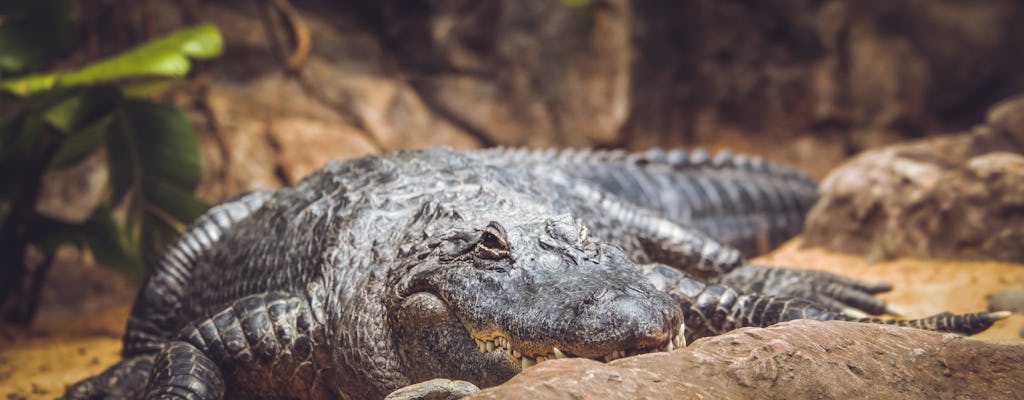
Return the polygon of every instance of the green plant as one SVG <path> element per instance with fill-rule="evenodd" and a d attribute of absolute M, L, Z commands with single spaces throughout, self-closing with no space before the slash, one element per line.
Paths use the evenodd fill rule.
<path fill-rule="evenodd" d="M 192 195 L 201 175 L 197 139 L 182 111 L 147 99 L 184 78 L 190 69 L 190 60 L 216 57 L 223 50 L 220 32 L 210 24 L 180 30 L 146 43 L 134 49 L 76 70 L 25 75 L 0 81 L 0 91 L 17 98 L 17 110 L 6 114 L 0 122 L 0 221 L 0 310 L 7 321 L 25 324 L 33 317 L 42 281 L 58 247 L 69 243 L 89 249 L 99 263 L 116 267 L 140 277 L 143 265 L 152 263 L 164 247 L 176 238 L 181 228 L 208 207 Z M 44 172 L 70 166 L 105 148 L 109 177 L 109 195 L 84 222 L 65 222 L 36 212 Z M 23 51 L 26 56 L 19 60 L 3 47 L 27 48 L 3 33 L 7 25 L 0 25 L 0 70 L 22 71 L 41 62 L 37 52 Z M 45 261 L 33 271 L 26 264 L 26 251 L 30 245 L 42 251 Z M 123 218 L 114 217 L 123 209 Z M 48 1 L 55 4 L 67 1 Z"/>

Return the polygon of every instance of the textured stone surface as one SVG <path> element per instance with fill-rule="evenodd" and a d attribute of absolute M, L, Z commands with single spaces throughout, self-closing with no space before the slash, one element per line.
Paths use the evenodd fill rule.
<path fill-rule="evenodd" d="M 868 398 L 1012 398 L 1024 392 L 1024 371 L 1019 368 L 1024 359 L 1024 342 L 986 342 L 930 332 L 884 326 L 839 322 L 797 321 L 762 329 L 742 329 L 721 336 L 698 340 L 688 348 L 670 353 L 649 354 L 614 361 L 608 364 L 578 359 L 549 361 L 527 370 L 503 385 L 483 391 L 470 399 L 569 399 L 592 398 L 615 399 L 656 398 L 692 399 L 712 398 L 827 399 Z"/>
<path fill-rule="evenodd" d="M 1022 262 L 1024 256 L 1024 190 L 1024 148 L 1019 145 L 1024 134 L 1024 99 L 1014 99 L 993 109 L 986 124 L 976 127 L 971 133 L 914 141 L 865 152 L 833 171 L 820 185 L 821 198 L 809 214 L 805 236 L 807 245 L 821 245 L 834 250 L 866 254 L 871 260 L 900 256 L 989 259 Z"/>
<path fill-rule="evenodd" d="M 205 175 L 200 195 L 211 202 L 254 188 L 281 186 L 321 159 L 353 157 L 365 152 L 448 144 L 461 149 L 491 144 L 590 147 L 708 146 L 750 152 L 798 166 L 819 178 L 853 151 L 980 120 L 991 103 L 1024 90 L 1024 58 L 1012 56 L 1024 50 L 1024 5 L 1010 0 L 992 0 L 981 5 L 950 1 L 903 0 L 884 2 L 774 0 L 765 2 L 730 0 L 560 2 L 556 1 L 306 1 L 293 3 L 309 33 L 310 47 L 300 71 L 289 71 L 283 61 L 291 50 L 288 25 L 264 4 L 248 1 L 178 2 L 162 1 L 123 5 L 114 12 L 99 12 L 101 25 L 120 28 L 98 31 L 101 54 L 199 20 L 216 23 L 225 37 L 225 55 L 198 68 L 203 90 L 187 91 L 177 103 L 187 109 L 200 134 Z M 1009 114 L 990 135 L 993 143 L 1024 143 L 1024 124 L 1019 113 L 992 112 L 990 119 Z M 304 120 L 295 142 L 278 128 L 297 121 Z M 325 133 L 321 140 L 309 137 L 312 131 Z M 96 182 L 84 192 L 98 192 Z M 161 16 L 136 20 L 135 15 Z"/>

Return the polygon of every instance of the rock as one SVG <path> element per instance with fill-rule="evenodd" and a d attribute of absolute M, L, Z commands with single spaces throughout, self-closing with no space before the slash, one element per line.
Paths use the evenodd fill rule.
<path fill-rule="evenodd" d="M 463 398 L 480 391 L 478 387 L 469 382 L 445 379 L 438 378 L 404 387 L 393 392 L 386 396 L 385 400 L 455 400 Z"/>
<path fill-rule="evenodd" d="M 1024 392 L 1024 371 L 1019 368 L 1024 359 L 1024 343 L 979 341 L 947 334 L 887 326 L 841 322 L 796 321 L 762 329 L 747 328 L 716 337 L 698 340 L 688 348 L 670 353 L 654 353 L 617 360 L 607 364 L 585 359 L 570 359 L 549 361 L 529 369 L 502 385 L 484 390 L 469 399 L 572 399 L 589 398 L 612 399 L 658 398 L 689 399 L 724 398 L 766 398 L 781 399 L 804 398 L 833 399 L 860 398 L 1011 398 Z"/>
<path fill-rule="evenodd" d="M 1017 313 L 1024 313 L 1024 287 L 1015 287 L 999 291 L 988 296 L 989 310 L 994 311 L 1011 311 Z"/>
<path fill-rule="evenodd" d="M 81 162 L 63 169 L 47 171 L 43 176 L 39 200 L 36 205 L 37 211 L 42 215 L 70 223 L 82 223 L 90 217 L 95 209 L 104 199 L 108 182 L 108 171 L 104 152 L 96 152 Z"/>
<path fill-rule="evenodd" d="M 999 103 L 991 108 L 987 116 L 986 121 L 993 129 L 994 135 L 1002 136 L 1004 143 L 997 143 L 992 147 L 1001 146 L 1007 146 L 1001 148 L 1015 148 L 1019 151 L 1024 151 L 1024 95 L 1019 95 Z"/>
<path fill-rule="evenodd" d="M 358 132 L 351 128 L 341 124 L 330 124 L 317 119 L 290 117 L 275 118 L 270 125 L 270 134 L 277 145 L 277 164 L 289 184 L 295 183 L 332 159 L 345 159 L 358 157 L 374 152 L 375 148 Z"/>
<path fill-rule="evenodd" d="M 436 114 L 444 116 L 494 143 L 514 145 L 562 145 L 583 146 L 617 141 L 629 112 L 631 73 L 631 4 L 621 0 L 611 0 L 575 6 L 565 2 L 524 1 L 502 1 L 465 4 L 456 1 L 420 2 L 411 7 L 408 1 L 378 1 L 371 7 L 399 64 L 410 75 L 410 82 Z"/>
<path fill-rule="evenodd" d="M 992 1 L 981 4 L 950 1 L 899 0 L 883 2 L 774 0 L 765 2 L 691 0 L 675 2 L 633 1 L 633 31 L 636 55 L 630 113 L 626 136 L 634 146 L 638 143 L 714 142 L 721 131 L 733 126 L 756 134 L 766 146 L 811 130 L 818 134 L 841 131 L 848 147 L 854 151 L 917 136 L 954 121 L 964 124 L 977 121 L 991 103 L 1024 90 L 1024 81 L 1016 78 L 1024 60 L 1010 55 L 1024 52 L 1024 27 L 1014 21 L 1024 14 L 1024 7 L 1017 1 Z M 701 129 L 699 121 L 709 119 L 719 121 L 709 129 Z M 995 88 L 984 83 L 988 78 L 1008 84 Z"/>
<path fill-rule="evenodd" d="M 928 128 L 977 119 L 993 100 L 1024 90 L 1024 80 L 1016 78 L 1024 59 L 1011 56 L 1024 50 L 1024 25 L 1011 23 L 1024 17 L 1024 5 L 1008 0 L 994 0 L 982 6 L 946 1 L 897 0 L 883 3 L 775 0 L 763 4 L 738 0 L 665 2 L 655 1 L 496 1 L 470 4 L 454 1 L 305 1 L 294 5 L 310 32 L 311 46 L 300 71 L 287 71 L 282 60 L 288 50 L 287 26 L 256 3 L 237 0 L 183 3 L 160 0 L 146 7 L 95 11 L 104 17 L 96 25 L 125 27 L 97 33 L 102 54 L 177 28 L 200 15 L 217 25 L 225 38 L 225 55 L 197 69 L 196 76 L 209 83 L 196 98 L 180 100 L 200 133 L 204 176 L 200 196 L 211 202 L 248 190 L 280 186 L 336 151 L 339 158 L 374 151 L 444 145 L 465 149 L 490 144 L 575 147 L 726 146 L 789 161 L 819 177 L 850 151 L 922 134 Z M 1008 102 L 990 112 L 989 144 L 1024 143 L 1018 103 Z M 306 130 L 291 146 L 281 128 L 297 121 L 326 135 L 319 147 Z M 44 198 L 46 212 L 69 211 L 49 191 Z M 159 21 L 141 26 L 130 15 L 161 15 Z M 316 153 L 307 161 L 295 154 Z M 79 220 L 81 213 L 60 218 Z M 134 33 L 127 38 L 112 31 Z"/>
<path fill-rule="evenodd" d="M 901 256 L 980 259 L 1024 262 L 1024 216 L 1020 211 L 1024 205 L 1024 147 L 1016 147 L 1010 132 L 1016 119 L 1024 118 L 1024 102 L 1017 100 L 993 111 L 988 122 L 969 133 L 908 142 L 862 153 L 829 174 L 818 187 L 821 197 L 809 214 L 805 232 L 805 244 L 823 246 L 831 250 L 866 254 L 870 260 Z"/>

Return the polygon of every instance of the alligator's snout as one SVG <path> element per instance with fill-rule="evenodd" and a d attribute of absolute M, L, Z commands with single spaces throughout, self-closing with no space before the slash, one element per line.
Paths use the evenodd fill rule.
<path fill-rule="evenodd" d="M 505 290 L 493 293 L 486 299 L 478 298 L 472 304 L 486 303 L 490 306 L 476 308 L 475 312 L 462 317 L 482 353 L 504 352 L 524 368 L 545 360 L 567 357 L 583 357 L 606 361 L 630 355 L 658 351 L 668 351 L 684 346 L 681 310 L 667 294 L 656 289 L 618 249 L 604 244 L 595 244 L 577 249 L 583 256 L 570 263 L 556 263 L 538 251 L 530 265 L 520 265 L 500 281 Z"/>
<path fill-rule="evenodd" d="M 576 328 L 569 331 L 564 341 L 564 350 L 578 356 L 601 359 L 618 352 L 619 356 L 666 349 L 682 344 L 671 340 L 683 329 L 680 325 L 681 317 L 677 307 L 673 307 L 667 298 L 654 293 L 649 297 L 639 297 L 646 293 L 624 293 L 599 288 L 579 305 L 579 315 L 572 324 Z"/>
<path fill-rule="evenodd" d="M 542 327 L 540 323 L 537 328 L 525 334 L 512 334 L 499 330 L 493 330 L 484 335 L 474 336 L 479 352 L 487 354 L 502 353 L 508 355 L 523 369 L 544 361 L 572 357 L 582 357 L 605 361 L 609 361 L 626 356 L 658 351 L 669 351 L 685 346 L 684 330 L 679 309 L 668 304 L 660 306 L 658 296 L 646 298 L 633 294 L 616 293 L 607 289 L 599 289 L 584 299 L 577 307 L 576 317 L 566 323 L 558 324 L 561 328 Z"/>

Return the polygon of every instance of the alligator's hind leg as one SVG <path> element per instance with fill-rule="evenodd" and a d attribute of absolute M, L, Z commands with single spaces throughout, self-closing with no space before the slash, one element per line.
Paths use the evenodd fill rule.
<path fill-rule="evenodd" d="M 838 320 L 895 325 L 963 334 L 975 334 L 988 328 L 996 321 L 1007 317 L 1009 313 L 1004 312 L 963 314 L 944 313 L 920 319 L 910 320 L 900 320 L 869 318 L 852 318 L 813 301 L 799 298 L 774 296 L 760 293 L 743 293 L 730 286 L 708 283 L 667 266 L 656 264 L 643 265 L 644 274 L 657 288 L 667 292 L 683 309 L 687 340 L 691 341 L 701 337 L 716 335 L 742 327 L 765 327 L 781 322 L 799 319 L 828 320 Z"/>
<path fill-rule="evenodd" d="M 746 293 L 762 293 L 770 295 L 799 298 L 822 304 L 836 310 L 863 315 L 859 310 L 872 314 L 881 314 L 890 310 L 885 302 L 873 296 L 891 289 L 889 284 L 873 284 L 842 276 L 823 272 L 775 267 L 749 265 L 736 249 L 707 236 L 693 229 L 680 226 L 658 217 L 646 216 L 638 212 L 631 220 L 637 225 L 634 235 L 635 239 L 641 246 L 647 260 L 665 264 L 715 283 L 720 283 Z"/>
<path fill-rule="evenodd" d="M 62 399 L 69 400 L 104 399 L 129 399 L 140 398 L 139 394 L 146 384 L 153 367 L 154 355 L 140 355 L 121 361 L 98 375 L 87 379 L 68 387 Z"/>
<path fill-rule="evenodd" d="M 703 337 L 716 335 L 743 327 L 765 327 L 781 322 L 798 319 L 830 320 L 842 318 L 837 314 L 826 307 L 802 299 L 768 296 L 754 293 L 744 294 L 729 286 L 711 284 L 670 267 L 659 264 L 647 264 L 642 267 L 644 274 L 658 289 L 666 292 L 677 302 L 684 312 L 685 335 L 688 342 Z"/>
<path fill-rule="evenodd" d="M 858 314 L 853 310 L 859 310 L 876 315 L 888 313 L 896 315 L 885 302 L 873 296 L 891 290 L 891 285 L 884 283 L 870 283 L 839 275 L 820 271 L 784 268 L 760 265 L 744 265 L 712 281 L 729 286 L 747 293 L 760 293 L 775 296 L 795 297 L 810 300 L 851 315 Z"/>

